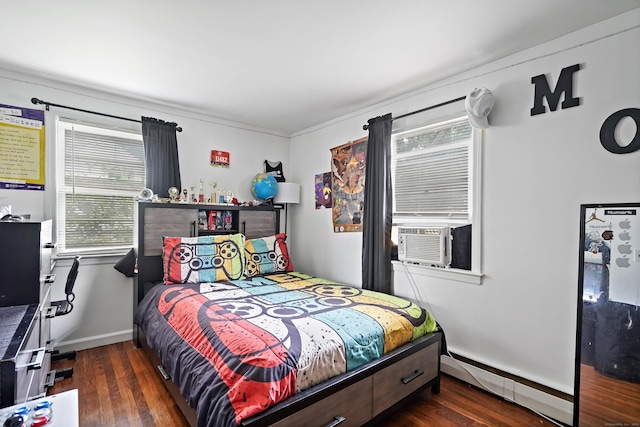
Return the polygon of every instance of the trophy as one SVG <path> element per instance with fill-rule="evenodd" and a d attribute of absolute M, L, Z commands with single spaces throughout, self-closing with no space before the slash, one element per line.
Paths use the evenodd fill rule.
<path fill-rule="evenodd" d="M 210 202 L 215 204 L 216 202 L 216 193 L 217 181 L 213 181 L 208 184 L 212 187 Z"/>

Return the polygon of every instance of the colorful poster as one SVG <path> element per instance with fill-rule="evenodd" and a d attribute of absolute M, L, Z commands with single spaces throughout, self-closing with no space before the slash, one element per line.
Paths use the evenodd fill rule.
<path fill-rule="evenodd" d="M 44 111 L 17 107 L 0 104 L 0 188 L 7 189 L 38 190 L 44 190 L 45 178 L 45 140 Z"/>
<path fill-rule="evenodd" d="M 324 173 L 315 175 L 315 209 L 331 208 L 332 199 L 331 194 L 331 172 L 326 172 Z"/>
<path fill-rule="evenodd" d="M 583 300 L 595 302 L 601 299 L 638 306 L 640 289 L 640 205 L 628 204 L 626 205 L 605 205 L 599 208 L 595 207 L 587 210 L 585 219 L 583 296 Z"/>
<path fill-rule="evenodd" d="M 364 193 L 366 162 L 367 137 L 359 139 L 331 149 L 332 207 L 332 212 L 334 232 L 361 232 L 364 209 Z"/>

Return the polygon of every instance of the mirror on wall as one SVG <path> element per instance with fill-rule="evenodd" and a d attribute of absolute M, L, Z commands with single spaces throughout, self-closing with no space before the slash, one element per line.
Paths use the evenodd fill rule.
<path fill-rule="evenodd" d="M 591 204 L 581 205 L 577 334 L 574 406 L 574 426 L 640 426 L 640 203 L 624 203 L 620 204 Z"/>

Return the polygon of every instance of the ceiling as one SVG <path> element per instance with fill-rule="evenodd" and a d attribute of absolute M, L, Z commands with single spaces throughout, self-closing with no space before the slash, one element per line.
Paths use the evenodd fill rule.
<path fill-rule="evenodd" d="M 112 0 L 108 1 L 64 0 L 13 1 L 2 8 L 3 45 L 0 51 L 0 69 L 26 74 L 126 96 L 250 125 L 289 135 L 541 43 L 639 7 L 640 0 L 547 0 L 525 1 L 499 0 L 386 0 L 240 0 L 226 1 Z"/>

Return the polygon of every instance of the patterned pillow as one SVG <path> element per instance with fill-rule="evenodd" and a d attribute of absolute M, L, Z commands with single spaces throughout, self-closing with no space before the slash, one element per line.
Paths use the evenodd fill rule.
<path fill-rule="evenodd" d="M 248 277 L 269 273 L 280 272 L 288 272 L 293 271 L 293 266 L 288 251 L 286 243 L 286 234 L 282 233 L 273 236 L 255 239 L 250 239 L 245 241 L 246 263 L 246 267 L 245 272 Z"/>
<path fill-rule="evenodd" d="M 246 278 L 244 274 L 245 263 L 244 234 L 232 234 L 228 235 L 193 237 L 169 237 L 163 236 L 163 267 L 165 284 L 212 282 L 223 280 L 234 280 Z"/>

